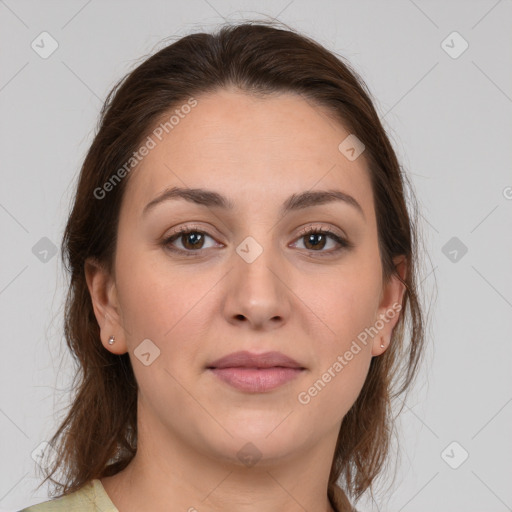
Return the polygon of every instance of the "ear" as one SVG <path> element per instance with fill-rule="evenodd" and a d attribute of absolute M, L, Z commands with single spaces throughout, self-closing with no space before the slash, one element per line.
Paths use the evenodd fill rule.
<path fill-rule="evenodd" d="M 84 270 L 87 284 L 93 305 L 94 313 L 100 328 L 100 335 L 103 346 L 112 353 L 120 355 L 127 352 L 125 332 L 121 319 L 120 308 L 118 303 L 116 286 L 114 281 L 103 265 L 90 257 L 85 261 Z M 116 338 L 113 344 L 107 342 L 112 335 Z"/>
<path fill-rule="evenodd" d="M 373 339 L 372 354 L 374 356 L 383 354 L 389 345 L 393 330 L 402 312 L 402 303 L 403 297 L 406 287 L 394 273 L 389 279 L 388 282 L 383 284 L 379 306 L 377 311 L 376 324 L 380 327 L 379 332 Z M 408 269 L 407 262 L 405 256 L 398 256 L 392 260 L 401 279 L 405 281 Z M 384 345 L 383 349 L 380 344 Z"/>

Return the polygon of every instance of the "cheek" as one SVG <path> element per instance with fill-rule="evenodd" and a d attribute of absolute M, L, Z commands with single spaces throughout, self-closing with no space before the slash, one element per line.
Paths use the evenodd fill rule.
<path fill-rule="evenodd" d="M 335 358 L 316 375 L 312 375 L 311 379 L 297 395 L 298 410 L 311 417 L 320 418 L 327 424 L 336 425 L 342 420 L 357 399 L 364 384 L 368 371 L 371 358 L 368 353 L 363 349 L 349 361 L 339 360 Z"/>
<path fill-rule="evenodd" d="M 305 387 L 301 389 L 302 394 L 297 397 L 298 403 L 305 407 L 311 407 L 311 411 L 318 409 L 318 414 L 327 414 L 333 423 L 340 420 L 350 408 L 358 396 L 366 378 L 371 360 L 372 336 L 368 333 L 375 321 L 375 314 L 379 301 L 381 276 L 379 262 L 374 260 L 363 267 L 346 267 L 338 273 L 336 277 L 323 282 L 319 288 L 304 287 L 302 296 L 303 300 L 321 321 L 320 324 L 315 317 L 314 322 L 325 335 L 309 330 L 315 343 L 315 358 L 316 362 Z M 308 296 L 304 293 L 306 289 L 310 290 Z"/>
<path fill-rule="evenodd" d="M 132 241 L 125 235 L 119 237 L 116 259 L 116 282 L 119 303 L 131 351 L 137 343 L 146 338 L 160 340 L 163 336 L 185 313 L 187 288 L 179 280 L 179 275 L 173 276 L 165 275 L 169 272 L 158 260 L 158 248 L 153 251 L 145 251 L 137 248 L 141 245 L 140 241 Z"/>
<path fill-rule="evenodd" d="M 190 369 L 197 365 L 198 342 L 203 339 L 204 308 L 207 301 L 207 296 L 214 283 L 207 278 L 201 279 L 170 265 L 165 264 L 165 260 L 155 252 L 136 253 L 136 251 L 121 253 L 116 263 L 116 275 L 119 303 L 123 316 L 127 345 L 135 375 L 146 404 L 151 404 L 156 410 L 160 407 L 166 408 L 169 400 L 179 403 L 184 399 L 183 390 L 177 382 L 185 382 L 189 377 Z M 143 359 L 138 359 L 146 352 L 150 352 L 149 364 L 145 365 Z M 143 340 L 150 339 L 153 344 L 142 345 Z"/>
<path fill-rule="evenodd" d="M 380 274 L 369 271 L 362 276 L 354 272 L 323 288 L 323 293 L 312 294 L 308 300 L 315 301 L 312 309 L 321 319 L 327 335 L 323 336 L 316 335 L 314 351 L 316 363 L 297 398 L 298 403 L 313 415 L 321 415 L 333 425 L 340 421 L 352 406 L 359 394 L 367 376 L 372 356 L 371 338 L 365 330 L 373 325 L 375 311 L 377 307 L 380 288 L 376 285 Z"/>
<path fill-rule="evenodd" d="M 179 352 L 179 360 L 186 362 L 192 355 L 196 340 L 201 340 L 209 317 L 204 308 L 211 308 L 212 289 L 222 276 L 202 271 L 192 265 L 176 266 L 166 260 L 163 249 L 156 249 L 149 251 L 119 251 L 119 257 L 116 262 L 116 276 L 119 301 L 127 334 L 128 347 L 131 353 L 143 339 L 149 338 L 154 341 L 168 362 L 177 360 L 172 353 Z"/>
<path fill-rule="evenodd" d="M 332 355 L 341 350 L 345 350 L 357 336 L 375 323 L 375 314 L 378 307 L 381 289 L 380 282 L 381 277 L 379 264 L 374 262 L 364 266 L 348 266 L 341 268 L 339 272 L 333 274 L 328 278 L 314 280 L 308 283 L 303 282 L 302 292 L 297 293 L 301 299 L 320 321 L 321 329 L 327 334 L 321 337 L 326 339 L 326 352 Z"/>

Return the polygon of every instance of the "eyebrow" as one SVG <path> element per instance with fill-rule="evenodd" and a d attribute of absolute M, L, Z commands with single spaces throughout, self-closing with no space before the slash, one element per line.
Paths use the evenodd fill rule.
<path fill-rule="evenodd" d="M 142 214 L 145 215 L 160 203 L 171 200 L 182 199 L 202 206 L 218 208 L 226 210 L 233 210 L 235 206 L 233 202 L 226 197 L 215 191 L 199 188 L 189 188 L 173 187 L 165 190 L 145 206 Z M 291 212 L 314 206 L 321 205 L 337 201 L 343 202 L 353 207 L 365 218 L 364 212 L 361 206 L 354 197 L 344 192 L 337 190 L 318 190 L 316 191 L 307 191 L 300 193 L 291 195 L 283 204 L 280 211 L 281 215 Z"/>

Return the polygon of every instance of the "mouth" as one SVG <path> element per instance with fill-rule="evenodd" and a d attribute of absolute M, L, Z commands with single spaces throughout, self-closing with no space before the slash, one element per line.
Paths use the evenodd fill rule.
<path fill-rule="evenodd" d="M 208 365 L 206 369 L 225 383 L 241 391 L 252 393 L 261 393 L 275 389 L 296 378 L 307 369 L 294 360 L 278 352 L 269 352 L 261 354 L 255 354 L 244 351 L 231 354 L 220 359 Z"/>

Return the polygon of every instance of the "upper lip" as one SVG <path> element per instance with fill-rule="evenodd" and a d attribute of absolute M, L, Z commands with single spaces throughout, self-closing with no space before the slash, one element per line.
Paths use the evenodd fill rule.
<path fill-rule="evenodd" d="M 262 368 L 278 367 L 299 368 L 303 368 L 300 364 L 291 358 L 279 352 L 274 351 L 258 354 L 245 351 L 238 351 L 240 352 L 235 352 L 216 360 L 208 365 L 207 368 L 217 368 L 217 369 L 233 367 Z"/>

